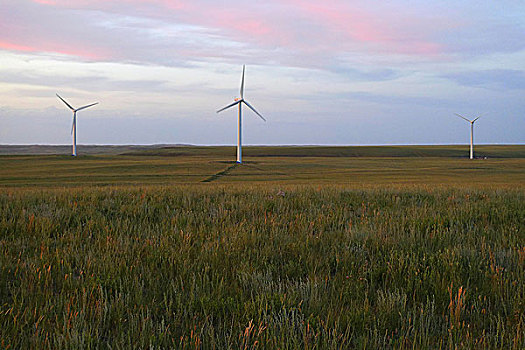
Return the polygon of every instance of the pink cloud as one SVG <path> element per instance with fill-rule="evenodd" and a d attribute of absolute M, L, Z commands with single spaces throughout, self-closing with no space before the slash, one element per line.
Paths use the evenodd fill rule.
<path fill-rule="evenodd" d="M 335 1 L 329 3 L 316 1 L 284 0 L 293 6 L 311 21 L 320 25 L 328 36 L 340 41 L 339 45 L 344 47 L 346 43 L 364 43 L 377 44 L 376 50 L 394 53 L 425 55 L 432 55 L 439 54 L 442 50 L 441 46 L 424 37 L 431 29 L 428 24 L 413 16 L 403 13 L 389 13 L 387 9 L 378 10 L 370 6 L 349 5 L 345 2 Z M 374 48 L 367 48 L 373 51 Z"/>
<path fill-rule="evenodd" d="M 441 54 L 445 49 L 440 44 L 432 40 L 432 32 L 436 31 L 436 20 L 422 19 L 414 14 L 399 12 L 389 13 L 387 9 L 378 9 L 371 4 L 359 5 L 342 1 L 321 2 L 317 1 L 281 0 L 256 9 L 240 10 L 209 8 L 203 12 L 203 16 L 195 16 L 195 13 L 187 13 L 180 17 L 189 22 L 209 26 L 228 33 L 230 37 L 240 41 L 254 42 L 269 47 L 279 46 L 301 54 L 305 54 L 349 51 L 353 52 L 361 50 L 367 53 L 376 53 L 399 54 L 417 56 L 433 56 Z"/>
<path fill-rule="evenodd" d="M 72 48 L 68 46 L 57 43 L 52 43 L 45 48 L 38 51 L 45 52 L 53 52 L 64 55 L 80 57 L 86 59 L 100 61 L 111 59 L 111 55 L 107 53 L 102 48 L 90 49 L 91 48 L 84 49 Z"/>
<path fill-rule="evenodd" d="M 57 3 L 57 1 L 55 0 L 32 0 L 36 3 L 47 5 L 56 5 Z"/>
<path fill-rule="evenodd" d="M 15 44 L 8 42 L 4 41 L 0 41 L 0 49 L 10 51 L 29 52 L 35 52 L 36 50 L 32 47 L 21 45 Z"/>
<path fill-rule="evenodd" d="M 35 46 L 31 46 L 15 44 L 5 41 L 0 41 L 0 50 L 3 50 L 17 52 L 45 53 L 54 53 L 63 55 L 72 56 L 93 60 L 102 60 L 106 58 L 101 52 L 96 53 L 91 50 L 76 49 L 68 47 L 67 48 L 62 45 L 58 43 L 50 43 L 49 45 Z"/>
<path fill-rule="evenodd" d="M 218 35 L 222 39 L 246 44 L 255 50 L 263 51 L 278 48 L 302 61 L 304 56 L 324 58 L 346 52 L 363 52 L 369 54 L 401 54 L 411 56 L 436 56 L 445 50 L 439 43 L 432 40 L 431 32 L 436 29 L 424 19 L 420 19 L 418 15 L 393 10 L 382 5 L 376 5 L 364 2 L 347 2 L 339 0 L 324 2 L 309 0 L 270 0 L 266 2 L 242 6 L 233 2 L 219 3 L 200 0 L 31 0 L 36 5 L 62 9 L 93 10 L 133 17 L 143 17 L 162 21 L 167 24 L 171 23 L 195 26 L 209 31 L 211 38 Z M 108 42 L 103 42 L 94 47 L 89 43 L 85 43 L 86 50 L 70 50 L 59 34 L 54 34 L 42 40 L 49 42 L 44 51 L 67 52 L 89 59 L 134 58 L 126 57 L 127 53 L 122 44 L 130 43 L 137 38 L 131 37 L 112 45 Z M 210 54 L 210 50 L 205 48 L 179 48 L 175 47 L 160 48 L 161 51 L 178 50 L 177 52 L 195 52 L 197 57 L 205 57 Z M 26 34 L 10 42 L 20 42 L 20 47 L 43 46 L 30 44 L 33 39 Z M 159 41 L 169 46 L 170 42 Z M 152 46 L 157 38 L 152 38 Z M 143 35 L 137 32 L 133 35 Z"/>
<path fill-rule="evenodd" d="M 183 1 L 171 0 L 74 0 L 70 1 L 66 0 L 31 0 L 32 2 L 44 5 L 56 6 L 68 8 L 105 8 L 109 6 L 120 6 L 118 7 L 133 6 L 137 7 L 144 6 L 154 6 L 172 9 L 178 9 L 183 8 L 188 4 Z"/>

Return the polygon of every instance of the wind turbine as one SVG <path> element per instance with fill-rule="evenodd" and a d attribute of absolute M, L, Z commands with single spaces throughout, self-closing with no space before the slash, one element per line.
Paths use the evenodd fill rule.
<path fill-rule="evenodd" d="M 237 163 L 242 163 L 242 105 L 243 103 L 262 119 L 262 120 L 266 122 L 266 119 L 249 104 L 244 98 L 244 81 L 245 67 L 243 64 L 243 70 L 240 91 L 240 98 L 235 98 L 234 102 L 216 112 L 218 113 L 236 105 L 238 105 L 238 125 L 237 146 Z"/>
<path fill-rule="evenodd" d="M 456 113 L 454 114 L 463 119 L 471 124 L 470 141 L 470 159 L 473 159 L 474 157 L 473 137 L 473 132 L 474 122 L 480 118 L 482 116 L 479 116 L 476 118 L 472 120 L 470 120 L 466 118 L 459 114 Z"/>
<path fill-rule="evenodd" d="M 74 108 L 67 102 L 57 93 L 56 96 L 69 108 L 73 111 L 73 118 L 71 132 L 73 139 L 72 152 L 72 156 L 76 156 L 76 113 L 81 110 L 88 108 L 97 104 L 98 104 L 98 102 L 87 105 L 76 109 Z"/>

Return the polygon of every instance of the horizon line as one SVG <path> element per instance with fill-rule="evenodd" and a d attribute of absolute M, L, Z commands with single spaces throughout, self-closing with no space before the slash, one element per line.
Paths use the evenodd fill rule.
<path fill-rule="evenodd" d="M 243 145 L 243 147 L 370 147 L 393 146 L 469 146 L 469 143 L 402 143 L 392 143 L 390 144 L 251 144 Z M 111 147 L 124 147 L 128 146 L 147 147 L 163 146 L 188 147 L 236 147 L 236 144 L 194 144 L 176 143 L 130 144 L 77 144 L 77 146 L 88 146 Z M 31 143 L 9 144 L 0 144 L 0 147 L 11 146 L 32 146 L 55 147 L 71 147 L 71 144 L 45 144 Z M 525 146 L 525 142 L 523 143 L 477 143 L 476 146 L 488 146 L 492 145 L 505 146 Z"/>

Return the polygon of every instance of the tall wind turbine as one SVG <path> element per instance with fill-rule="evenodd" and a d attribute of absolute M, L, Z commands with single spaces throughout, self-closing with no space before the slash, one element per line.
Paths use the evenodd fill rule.
<path fill-rule="evenodd" d="M 470 134 L 470 159 L 473 159 L 474 157 L 473 134 L 474 126 L 474 122 L 480 118 L 482 116 L 479 116 L 476 118 L 472 120 L 470 120 L 466 118 L 459 114 L 456 113 L 454 114 L 461 118 L 470 123 L 471 127 Z"/>
<path fill-rule="evenodd" d="M 242 105 L 243 103 L 262 119 L 262 120 L 266 122 L 266 119 L 249 104 L 244 98 L 244 81 L 245 67 L 243 64 L 243 70 L 240 91 L 240 98 L 235 98 L 234 102 L 216 112 L 218 113 L 231 107 L 238 105 L 238 125 L 237 146 L 237 163 L 242 163 Z"/>
<path fill-rule="evenodd" d="M 73 138 L 72 151 L 72 156 L 76 156 L 77 155 L 76 148 L 76 113 L 81 110 L 88 108 L 97 104 L 98 104 L 98 102 L 83 106 L 76 109 L 74 108 L 67 102 L 57 93 L 56 95 L 67 107 L 73 111 L 73 118 L 71 132 Z"/>

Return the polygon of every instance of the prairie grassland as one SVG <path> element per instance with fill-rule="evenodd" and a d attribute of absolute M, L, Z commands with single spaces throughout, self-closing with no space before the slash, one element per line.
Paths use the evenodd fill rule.
<path fill-rule="evenodd" d="M 380 157 L 375 155 L 377 151 L 373 148 L 364 153 L 367 157 L 345 156 L 354 148 L 330 148 L 316 152 L 328 154 L 336 149 L 344 155 L 312 156 L 315 152 L 303 147 L 278 150 L 269 147 L 247 148 L 244 165 L 237 165 L 230 160 L 235 158 L 235 152 L 228 153 L 226 148 L 210 148 L 210 154 L 206 156 L 201 148 L 180 147 L 175 150 L 170 148 L 152 155 L 147 149 L 140 155 L 87 155 L 74 158 L 70 156 L 32 156 L 22 155 L 0 156 L 0 187 L 33 187 L 124 186 L 175 185 L 205 183 L 256 184 L 317 184 L 322 185 L 329 184 L 351 186 L 385 187 L 410 185 L 470 188 L 523 187 L 525 171 L 525 152 L 520 153 L 525 147 L 511 146 L 497 151 L 504 155 L 515 154 L 521 158 L 498 158 L 480 159 L 471 161 L 465 158 L 401 156 Z M 417 149 L 402 149 L 401 155 L 417 153 Z M 256 153 L 265 148 L 267 153 L 249 157 L 249 153 Z M 391 149 L 380 153 L 394 153 Z M 280 154 L 274 157 L 270 154 Z"/>
<path fill-rule="evenodd" d="M 78 157 L 0 157 L 0 348 L 341 348 L 452 348 L 459 347 L 517 349 L 525 348 L 525 219 L 522 159 L 499 159 L 470 162 L 464 159 L 292 158 L 285 167 L 274 157 L 250 158 L 243 167 L 221 162 L 220 158 L 137 156 Z M 189 167 L 191 176 L 183 176 Z"/>

